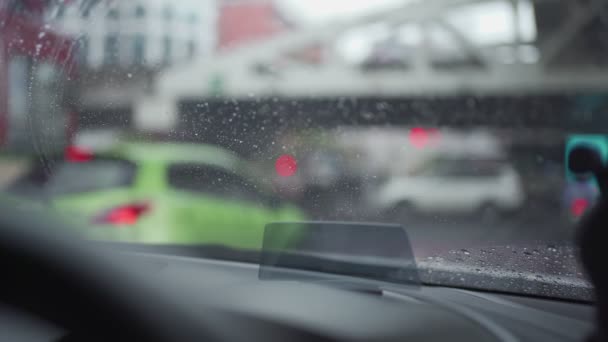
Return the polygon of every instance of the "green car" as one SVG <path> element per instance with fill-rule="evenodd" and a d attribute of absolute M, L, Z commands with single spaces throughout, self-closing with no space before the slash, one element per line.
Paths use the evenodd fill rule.
<path fill-rule="evenodd" d="M 214 244 L 247 249 L 260 249 L 265 225 L 270 222 L 303 220 L 304 216 L 299 209 L 280 201 L 251 175 L 247 164 L 231 153 L 214 146 L 196 144 L 160 143 L 125 143 L 93 156 L 79 150 L 68 151 L 68 162 L 60 163 L 47 182 L 44 192 L 55 209 L 69 220 L 87 222 L 86 238 L 154 244 Z"/>

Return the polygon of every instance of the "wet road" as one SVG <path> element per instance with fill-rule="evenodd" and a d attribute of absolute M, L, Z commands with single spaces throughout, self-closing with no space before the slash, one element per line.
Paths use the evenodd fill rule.
<path fill-rule="evenodd" d="M 483 219 L 477 214 L 471 214 L 465 217 L 444 214 L 424 215 L 417 213 L 398 213 L 391 218 L 377 213 L 366 213 L 366 207 L 353 200 L 354 196 L 339 196 L 333 193 L 332 196 L 323 196 L 303 204 L 311 218 L 317 220 L 394 223 L 399 223 L 406 229 L 416 257 L 422 258 L 465 248 L 517 245 L 545 244 L 570 245 L 574 240 L 575 225 L 565 216 L 559 207 L 551 206 L 525 206 L 518 212 L 500 214 L 492 219 Z"/>
<path fill-rule="evenodd" d="M 451 218 L 424 218 L 408 220 L 403 220 L 399 223 L 403 225 L 408 233 L 415 256 L 421 258 L 464 248 L 476 248 L 497 246 L 541 244 L 554 243 L 560 245 L 573 243 L 575 228 L 572 224 L 568 223 L 562 218 L 552 218 L 548 216 L 543 219 L 526 220 L 521 218 L 507 219 L 502 219 L 495 222 L 481 222 L 475 219 Z"/>
<path fill-rule="evenodd" d="M 476 248 L 497 246 L 543 244 L 571 245 L 574 241 L 575 225 L 564 216 L 559 214 L 559 210 L 547 210 L 530 214 L 517 213 L 485 221 L 478 217 L 458 217 L 446 215 L 403 217 L 391 218 L 375 215 L 358 215 L 356 211 L 338 211 L 336 207 L 325 206 L 331 214 L 310 213 L 313 219 L 319 220 L 400 223 L 407 231 L 416 258 L 422 258 L 465 248 Z"/>
<path fill-rule="evenodd" d="M 417 212 L 398 213 L 391 218 L 375 213 L 369 213 L 364 203 L 358 199 L 357 194 L 333 192 L 320 194 L 300 204 L 312 219 L 319 220 L 394 223 L 402 224 L 407 231 L 416 257 L 422 258 L 465 248 L 478 248 L 495 246 L 544 244 L 571 245 L 574 240 L 575 225 L 569 220 L 558 205 L 539 202 L 526 204 L 519 211 L 512 213 L 501 213 L 492 219 L 484 221 L 477 212 L 464 217 L 442 214 L 424 216 Z"/>

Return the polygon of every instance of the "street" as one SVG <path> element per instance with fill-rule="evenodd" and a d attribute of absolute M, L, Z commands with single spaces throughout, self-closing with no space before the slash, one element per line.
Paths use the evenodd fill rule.
<path fill-rule="evenodd" d="M 574 227 L 559 221 L 559 219 L 550 219 L 543 221 L 531 221 L 506 219 L 493 223 L 485 223 L 474 220 L 455 219 L 451 220 L 446 219 L 440 220 L 416 220 L 403 224 L 408 233 L 415 256 L 419 259 L 454 250 L 495 246 L 546 244 L 550 243 L 561 244 L 569 244 L 573 242 Z"/>
<path fill-rule="evenodd" d="M 419 259 L 455 250 L 496 246 L 546 244 L 571 245 L 574 241 L 575 224 L 563 215 L 557 214 L 552 215 L 549 211 L 529 214 L 523 213 L 506 214 L 501 217 L 488 221 L 472 215 L 466 217 L 442 215 L 407 217 L 392 219 L 387 218 L 381 215 L 357 215 L 355 210 L 346 211 L 342 206 L 335 207 L 325 206 L 324 214 L 312 213 L 312 218 L 316 220 L 349 221 L 391 223 L 401 224 L 407 231 L 415 256 Z M 334 208 L 334 215 L 327 214 Z"/>

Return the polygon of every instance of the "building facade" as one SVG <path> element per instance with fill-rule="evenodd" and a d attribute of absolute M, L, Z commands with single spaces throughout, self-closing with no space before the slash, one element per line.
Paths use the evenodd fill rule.
<path fill-rule="evenodd" d="M 149 68 L 157 68 L 207 56 L 213 53 L 216 44 L 217 10 L 216 0 L 139 0 L 137 1 L 113 1 L 108 4 L 101 2 L 90 8 L 84 8 L 78 1 L 59 6 L 53 14 L 53 22 L 63 32 L 79 39 L 79 51 L 83 65 L 90 69 L 97 69 L 107 66 L 123 66 L 127 68 L 138 66 Z"/>

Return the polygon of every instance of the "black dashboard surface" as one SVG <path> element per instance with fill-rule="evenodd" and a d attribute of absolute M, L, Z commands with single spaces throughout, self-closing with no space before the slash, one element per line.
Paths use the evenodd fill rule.
<path fill-rule="evenodd" d="M 134 276 L 145 278 L 161 291 L 169 294 L 177 305 L 187 306 L 194 314 L 199 307 L 212 307 L 220 311 L 235 315 L 234 330 L 243 322 L 263 324 L 269 329 L 279 329 L 301 335 L 308 334 L 325 340 L 346 341 L 582 341 L 592 328 L 593 307 L 589 305 L 439 287 L 381 286 L 373 290 L 365 287 L 349 286 L 340 282 L 308 282 L 284 280 L 258 280 L 258 266 L 254 264 L 147 254 L 129 254 L 127 259 Z M 62 330 L 2 306 L 0 313 L 0 340 L 54 341 Z"/>
<path fill-rule="evenodd" d="M 140 254 L 138 260 L 149 265 L 160 282 L 172 291 L 192 300 L 201 292 L 212 293 L 213 305 L 221 309 L 243 313 L 250 316 L 309 331 L 340 340 L 477 341 L 582 341 L 592 328 L 593 316 L 593 307 L 589 305 L 522 297 L 502 295 L 440 287 L 381 286 L 379 291 L 368 291 L 364 288 L 353 288 L 337 282 L 307 282 L 283 280 L 258 280 L 258 266 L 254 264 Z"/>

